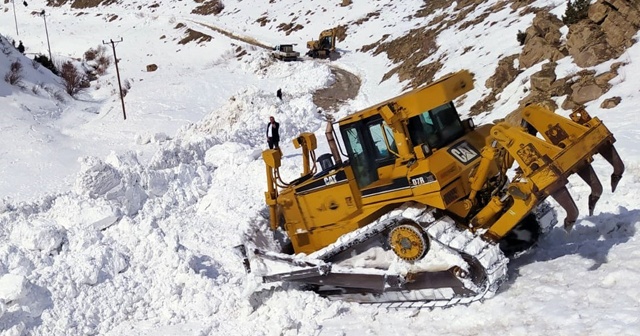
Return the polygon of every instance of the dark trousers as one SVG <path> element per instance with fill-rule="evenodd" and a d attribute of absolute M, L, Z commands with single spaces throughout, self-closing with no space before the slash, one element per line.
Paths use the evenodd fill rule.
<path fill-rule="evenodd" d="M 270 137 L 268 139 L 268 143 L 269 149 L 278 148 L 279 148 L 278 141 L 274 141 L 274 139 Z"/>

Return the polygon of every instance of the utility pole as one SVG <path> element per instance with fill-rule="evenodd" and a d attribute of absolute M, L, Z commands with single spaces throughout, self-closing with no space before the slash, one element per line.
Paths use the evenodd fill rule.
<path fill-rule="evenodd" d="M 46 20 L 45 10 L 43 9 L 40 13 L 40 14 L 43 18 L 45 27 L 45 31 L 47 40 L 49 56 L 49 59 L 53 65 L 53 62 L 50 45 L 48 32 Z"/>
<path fill-rule="evenodd" d="M 124 120 L 126 120 L 126 116 L 124 100 L 120 78 L 118 64 L 118 60 L 116 54 L 115 43 L 122 42 L 123 40 L 121 37 L 119 41 L 113 41 L 111 38 L 110 42 L 106 42 L 103 39 L 103 44 L 108 44 L 110 43 L 112 46 L 114 56 L 114 60 L 117 74 L 118 84 L 122 106 L 122 108 Z"/>
<path fill-rule="evenodd" d="M 12 0 L 13 8 L 14 18 L 16 31 L 16 35 L 19 36 L 18 29 L 17 19 L 15 5 L 15 0 Z"/>

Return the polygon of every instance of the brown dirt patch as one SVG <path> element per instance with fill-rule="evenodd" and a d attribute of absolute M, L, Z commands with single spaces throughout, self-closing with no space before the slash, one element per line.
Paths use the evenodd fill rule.
<path fill-rule="evenodd" d="M 47 0 L 46 6 L 59 7 L 71 2 L 71 8 L 77 9 L 98 7 L 96 6 L 102 5 L 106 6 L 117 2 L 117 0 Z"/>
<path fill-rule="evenodd" d="M 190 42 L 194 41 L 197 43 L 207 42 L 212 40 L 211 36 L 198 31 L 193 30 L 189 28 L 187 28 L 186 32 L 186 36 L 181 39 L 178 43 L 184 45 Z"/>
<path fill-rule="evenodd" d="M 285 32 L 285 35 L 289 36 L 292 32 L 300 30 L 304 28 L 304 26 L 295 23 L 295 22 L 292 22 L 288 23 L 281 23 L 277 26 L 277 30 Z"/>
<path fill-rule="evenodd" d="M 347 35 L 346 33 L 348 28 L 348 26 L 344 25 L 340 25 L 334 28 L 334 29 L 336 36 L 336 40 L 339 42 L 341 42 L 345 40 Z"/>
<path fill-rule="evenodd" d="M 196 3 L 202 4 L 198 6 L 191 11 L 192 14 L 205 15 L 216 15 L 220 13 L 224 8 L 224 4 L 219 0 L 211 0 L 207 1 L 203 0 L 195 0 Z"/>
<path fill-rule="evenodd" d="M 46 5 L 52 7 L 59 7 L 67 3 L 69 1 L 67 0 L 47 0 Z M 7 3 L 8 3 L 8 1 L 4 2 Z"/>
<path fill-rule="evenodd" d="M 266 15 L 264 15 L 256 20 L 255 22 L 259 23 L 261 27 L 265 26 L 267 23 L 271 21 Z"/>
<path fill-rule="evenodd" d="M 469 12 L 475 10 L 476 6 L 485 0 L 464 0 L 457 3 L 456 8 L 459 12 L 455 17 L 449 14 L 443 14 L 429 21 L 429 27 L 415 28 L 405 35 L 389 41 L 389 35 L 385 35 L 378 41 L 371 44 L 362 46 L 359 51 L 366 52 L 373 50 L 374 56 L 384 52 L 396 66 L 383 75 L 382 82 L 397 74 L 400 82 L 408 82 L 404 89 L 414 88 L 424 83 L 433 81 L 435 73 L 442 68 L 441 60 L 437 60 L 428 64 L 418 66 L 438 50 L 436 38 L 440 31 L 452 25 L 464 20 Z M 450 1 L 441 0 L 425 1 L 425 5 L 415 13 L 413 17 L 426 17 L 435 11 L 447 8 L 451 5 Z M 472 22 L 476 23 L 489 15 L 493 11 L 489 11 Z M 493 9 L 505 6 L 503 1 L 491 7 Z"/>
<path fill-rule="evenodd" d="M 437 50 L 435 30 L 422 28 L 412 30 L 406 35 L 391 41 L 379 43 L 372 54 L 376 55 L 385 52 L 390 60 L 398 65 L 383 75 L 382 82 L 396 74 L 401 82 L 410 81 L 405 89 L 418 86 L 422 84 L 433 80 L 433 76 L 441 67 L 440 62 L 435 62 L 422 66 L 417 66 Z"/>
<path fill-rule="evenodd" d="M 364 18 L 359 19 L 352 23 L 355 25 L 360 25 L 363 23 L 368 21 L 373 18 L 379 17 L 380 13 L 380 11 L 375 11 L 377 12 L 371 12 L 367 14 Z"/>

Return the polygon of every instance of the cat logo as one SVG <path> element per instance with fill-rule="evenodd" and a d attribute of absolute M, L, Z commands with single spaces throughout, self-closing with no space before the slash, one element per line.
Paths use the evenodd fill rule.
<path fill-rule="evenodd" d="M 324 176 L 324 181 L 325 185 L 329 185 L 337 183 L 336 176 L 337 175 L 333 175 L 325 177 Z"/>
<path fill-rule="evenodd" d="M 467 164 L 475 159 L 480 156 L 479 152 L 472 146 L 466 141 L 463 141 L 451 147 L 448 151 L 451 155 L 463 164 Z"/>

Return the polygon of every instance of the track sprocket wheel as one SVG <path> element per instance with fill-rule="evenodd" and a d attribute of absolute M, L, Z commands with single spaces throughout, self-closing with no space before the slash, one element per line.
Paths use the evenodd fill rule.
<path fill-rule="evenodd" d="M 389 233 L 389 244 L 396 255 L 400 258 L 407 261 L 413 261 L 421 259 L 426 254 L 429 249 L 429 242 L 424 232 L 419 228 L 411 224 L 401 224 L 391 229 Z"/>

